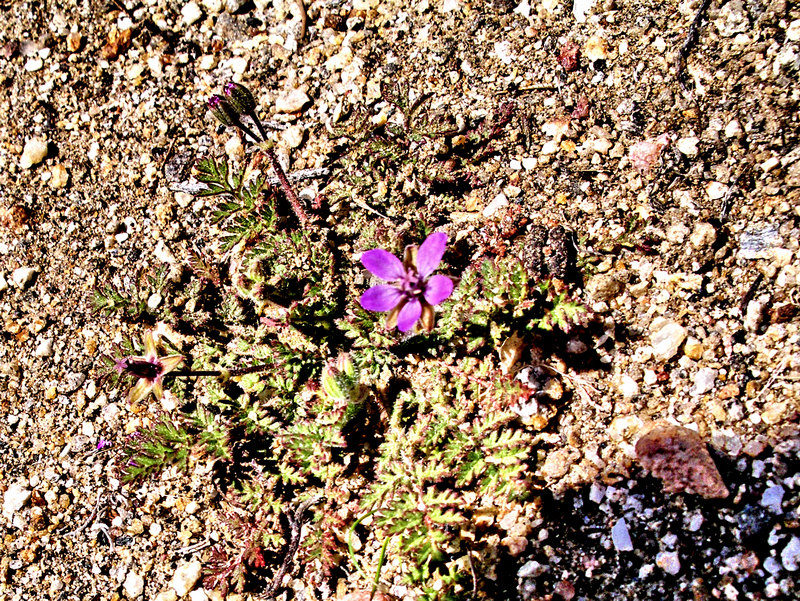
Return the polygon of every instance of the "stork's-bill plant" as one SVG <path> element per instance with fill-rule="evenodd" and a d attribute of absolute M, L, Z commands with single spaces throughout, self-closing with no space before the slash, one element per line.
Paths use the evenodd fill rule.
<path fill-rule="evenodd" d="M 467 238 L 449 246 L 445 213 L 407 229 L 356 204 L 330 218 L 324 187 L 310 209 L 294 193 L 257 114 L 258 104 L 248 88 L 231 82 L 207 102 L 218 121 L 243 132 L 254 149 L 240 165 L 222 155 L 201 158 L 194 171 L 220 239 L 195 241 L 211 250 L 190 252 L 182 277 L 139 277 L 136 291 L 101 288 L 94 301 L 100 311 L 122 313 L 135 323 L 147 323 L 143 353 L 125 342 L 109 370 L 131 385 L 127 400 L 140 403 L 151 393 L 159 400 L 167 387 L 182 409 L 160 414 L 122 446 L 120 471 L 125 482 L 142 481 L 170 466 L 188 470 L 200 459 L 215 461 L 216 482 L 226 492 L 220 514 L 237 515 L 213 551 L 206 586 L 242 590 L 254 578 L 272 578 L 279 571 L 266 560 L 284 554 L 286 518 L 308 499 L 321 497 L 296 564 L 313 586 L 341 576 L 341 558 L 347 553 L 339 535 L 354 525 L 352 536 L 380 538 L 380 547 L 397 554 L 417 598 L 425 600 L 456 598 L 469 565 L 480 573 L 481 551 L 488 545 L 474 527 L 475 495 L 505 508 L 522 500 L 531 490 L 536 458 L 534 433 L 512 410 L 538 393 L 499 368 L 500 347 L 511 334 L 524 341 L 529 330 L 573 325 L 582 308 L 552 294 L 547 282 L 537 282 L 509 248 L 505 256 L 479 259 Z M 344 177 L 345 165 L 333 165 L 332 182 L 336 198 L 356 175 L 361 191 L 372 181 L 399 181 L 421 152 L 431 188 L 449 180 L 447 166 L 427 148 L 429 140 L 455 135 L 450 117 L 430 114 L 426 97 L 406 99 L 407 85 L 384 89 L 387 101 L 404 114 L 403 125 L 384 131 L 370 125 L 351 141 L 365 153 L 380 148 L 369 179 L 357 170 Z M 510 118 L 507 107 L 493 126 L 478 122 L 466 136 L 477 156 L 457 156 L 462 172 L 451 180 L 466 186 L 470 171 Z M 169 354 L 161 354 L 150 327 L 158 321 L 157 331 L 192 332 Z M 281 182 L 274 191 L 257 163 L 266 156 Z M 387 196 L 392 215 L 409 215 L 406 196 Z M 156 292 L 164 299 L 156 309 L 143 302 Z M 382 282 L 365 287 L 365 270 Z M 490 596 L 495 585 L 487 581 L 476 586 Z M 358 518 L 373 515 L 371 530 Z M 281 189 L 290 207 L 280 201 Z"/>

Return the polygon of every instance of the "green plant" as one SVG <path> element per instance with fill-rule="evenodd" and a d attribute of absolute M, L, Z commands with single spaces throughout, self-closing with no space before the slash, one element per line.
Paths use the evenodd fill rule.
<path fill-rule="evenodd" d="M 297 552 L 303 559 L 304 577 L 318 583 L 336 573 L 350 536 L 378 537 L 380 567 L 388 556 L 401 561 L 409 583 L 424 600 L 457 598 L 488 543 L 474 532 L 475 496 L 513 505 L 529 497 L 533 488 L 535 432 L 519 420 L 515 409 L 536 396 L 497 356 L 510 337 L 523 343 L 537 330 L 573 328 L 585 311 L 561 286 L 534 278 L 513 254 L 511 236 L 505 253 L 478 259 L 468 242 L 449 246 L 444 224 L 423 220 L 400 229 L 357 203 L 330 228 L 295 195 L 279 165 L 280 190 L 271 188 L 265 172 L 254 168 L 265 156 L 274 167 L 274 154 L 245 88 L 233 84 L 209 103 L 222 123 L 242 130 L 256 148 L 241 165 L 209 155 L 197 163 L 194 176 L 206 187 L 197 194 L 213 202 L 212 217 L 219 234 L 213 253 L 190 252 L 186 260 L 189 269 L 176 278 L 160 272 L 120 291 L 107 285 L 98 293 L 96 307 L 157 328 L 146 333 L 146 352 L 126 341 L 108 361 L 112 375 L 134 380 L 136 402 L 165 387 L 183 406 L 173 414 L 161 414 L 126 442 L 119 466 L 126 482 L 139 482 L 171 466 L 185 471 L 201 459 L 215 461 L 215 480 L 225 494 L 225 537 L 214 549 L 208 564 L 208 585 L 245 591 L 251 582 L 271 578 L 273 593 Z M 363 108 L 354 107 L 349 122 L 350 154 L 342 156 L 322 197 L 330 199 L 341 191 L 366 199 L 381 181 L 393 191 L 383 196 L 383 209 L 395 214 L 421 195 L 401 193 L 410 177 L 436 196 L 436 182 L 454 183 L 449 195 L 476 183 L 469 170 L 501 132 L 511 110 L 502 106 L 496 117 L 465 127 L 456 145 L 454 120 L 433 110 L 427 96 L 412 97 L 406 85 L 384 87 L 384 98 L 400 112 L 400 122 L 375 125 Z M 361 263 L 389 283 L 369 287 Z M 304 511 L 312 513 L 309 535 L 299 544 Z M 398 334 L 375 311 L 385 310 L 401 328 Z M 243 114 L 255 122 L 258 136 L 242 121 Z M 190 342 L 175 332 L 192 332 Z M 147 302 L 157 293 L 162 303 Z M 395 256 L 405 249 L 405 263 Z"/>

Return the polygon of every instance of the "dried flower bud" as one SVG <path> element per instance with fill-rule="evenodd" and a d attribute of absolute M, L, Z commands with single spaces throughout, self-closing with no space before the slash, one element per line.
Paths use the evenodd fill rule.
<path fill-rule="evenodd" d="M 211 112 L 221 123 L 227 126 L 233 126 L 239 124 L 239 114 L 231 104 L 225 99 L 218 95 L 212 95 L 208 101 L 208 105 Z"/>
<path fill-rule="evenodd" d="M 223 88 L 223 92 L 229 103 L 239 114 L 250 114 L 254 112 L 256 107 L 256 101 L 249 89 L 242 85 L 234 82 L 228 82 Z"/>

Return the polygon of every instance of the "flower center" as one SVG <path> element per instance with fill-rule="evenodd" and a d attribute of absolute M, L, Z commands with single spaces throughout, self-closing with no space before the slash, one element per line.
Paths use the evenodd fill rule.
<path fill-rule="evenodd" d="M 154 380 L 161 372 L 161 364 L 145 361 L 129 360 L 125 368 L 127 372 L 140 379 Z"/>
<path fill-rule="evenodd" d="M 410 297 L 418 296 L 422 294 L 424 286 L 422 281 L 417 272 L 412 269 L 406 270 L 406 272 L 401 282 L 401 289 L 403 293 Z"/>

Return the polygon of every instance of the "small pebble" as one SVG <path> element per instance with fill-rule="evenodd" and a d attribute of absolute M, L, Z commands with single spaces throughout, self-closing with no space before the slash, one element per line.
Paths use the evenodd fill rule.
<path fill-rule="evenodd" d="M 19 165 L 21 169 L 28 169 L 44 160 L 48 152 L 48 145 L 47 141 L 39 138 L 33 138 L 25 144 Z"/>
<path fill-rule="evenodd" d="M 750 20 L 744 8 L 744 3 L 740 0 L 725 3 L 719 11 L 714 23 L 719 33 L 723 37 L 730 38 L 739 33 L 744 33 L 750 29 Z"/>
<path fill-rule="evenodd" d="M 297 89 L 293 89 L 279 96 L 275 102 L 275 108 L 277 113 L 295 113 L 300 111 L 310 102 L 310 98 L 304 91 Z"/>
<path fill-rule="evenodd" d="M 53 167 L 51 171 L 51 178 L 49 184 L 52 189 L 61 189 L 67 186 L 69 175 L 66 169 L 63 165 L 59 164 Z"/>
<path fill-rule="evenodd" d="M 302 145 L 304 136 L 304 130 L 302 126 L 294 125 L 289 127 L 280 134 L 284 142 L 291 148 L 296 149 Z"/>
<path fill-rule="evenodd" d="M 695 374 L 694 381 L 694 385 L 690 390 L 690 395 L 695 397 L 700 396 L 712 390 L 714 386 L 718 373 L 718 370 L 711 368 L 702 368 Z"/>
<path fill-rule="evenodd" d="M 769 509 L 772 513 L 779 514 L 782 510 L 782 504 L 785 491 L 781 485 L 774 485 L 765 490 L 760 501 L 761 506 Z"/>
<path fill-rule="evenodd" d="M 518 578 L 535 578 L 541 575 L 545 571 L 545 567 L 537 561 L 532 560 L 527 562 L 518 570 L 517 575 Z"/>
<path fill-rule="evenodd" d="M 781 552 L 781 562 L 784 568 L 789 571 L 797 571 L 800 566 L 800 538 L 793 536 L 788 544 Z"/>
<path fill-rule="evenodd" d="M 130 599 L 135 599 L 141 596 L 144 590 L 144 580 L 142 576 L 132 571 L 127 574 L 123 587 L 126 596 Z"/>
<path fill-rule="evenodd" d="M 36 268 L 26 267 L 21 267 L 12 271 L 12 281 L 15 286 L 21 289 L 26 287 L 30 282 L 36 272 Z"/>
<path fill-rule="evenodd" d="M 72 32 L 68 34 L 66 40 L 68 51 L 73 53 L 79 51 L 81 44 L 81 34 L 77 32 Z"/>
<path fill-rule="evenodd" d="M 3 515 L 7 520 L 11 520 L 16 512 L 23 508 L 30 498 L 33 492 L 20 482 L 10 485 L 3 495 L 3 506 L 2 511 Z"/>
<path fill-rule="evenodd" d="M 507 197 L 503 193 L 499 193 L 484 209 L 482 213 L 484 217 L 490 217 L 496 213 L 500 208 L 508 205 L 509 203 Z"/>
<path fill-rule="evenodd" d="M 748 303 L 743 322 L 744 329 L 750 332 L 756 332 L 760 326 L 763 320 L 764 311 L 765 307 L 765 303 L 759 300 L 753 300 Z"/>
<path fill-rule="evenodd" d="M 739 121 L 734 119 L 727 124 L 724 131 L 726 138 L 740 138 L 744 134 L 743 130 Z"/>
<path fill-rule="evenodd" d="M 190 601 L 208 601 L 208 597 L 204 589 L 200 588 L 189 593 L 189 597 Z"/>
<path fill-rule="evenodd" d="M 29 59 L 25 64 L 24 69 L 29 72 L 34 72 L 40 70 L 43 66 L 43 60 L 38 57 Z"/>
<path fill-rule="evenodd" d="M 202 565 L 199 561 L 195 560 L 191 562 L 180 566 L 176 569 L 170 582 L 170 586 L 180 598 L 184 596 L 192 590 L 202 574 Z"/>
<path fill-rule="evenodd" d="M 592 277 L 586 285 L 586 291 L 592 301 L 610 301 L 621 293 L 624 287 L 622 283 L 612 275 L 606 274 L 599 274 Z"/>
<path fill-rule="evenodd" d="M 574 584 L 567 580 L 562 580 L 555 584 L 554 589 L 555 594 L 560 596 L 566 601 L 570 601 L 574 598 L 576 593 Z"/>
<path fill-rule="evenodd" d="M 582 23 L 586 22 L 588 14 L 595 5 L 597 0 L 574 0 L 573 7 L 573 15 L 578 23 Z"/>
<path fill-rule="evenodd" d="M 589 499 L 593 502 L 597 504 L 601 503 L 605 495 L 607 487 L 597 482 L 593 482 L 590 488 Z"/>
<path fill-rule="evenodd" d="M 634 550 L 627 525 L 624 518 L 620 518 L 612 528 L 611 532 L 613 545 L 617 551 L 632 551 Z"/>
<path fill-rule="evenodd" d="M 675 144 L 679 151 L 683 154 L 691 158 L 697 156 L 698 152 L 697 146 L 700 141 L 698 137 L 686 137 L 678 139 Z"/>
<path fill-rule="evenodd" d="M 150 311 L 155 311 L 162 302 L 162 295 L 158 293 L 154 293 L 149 297 L 147 302 L 147 306 Z"/>
<path fill-rule="evenodd" d="M 706 188 L 706 192 L 710 200 L 718 200 L 724 198 L 728 192 L 729 186 L 726 185 L 720 182 L 712 181 L 707 184 Z"/>
<path fill-rule="evenodd" d="M 667 361 L 673 357 L 677 353 L 680 346 L 686 337 L 687 332 L 685 328 L 674 322 L 668 321 L 661 326 L 658 331 L 651 335 L 651 343 L 654 358 L 659 361 Z"/>
<path fill-rule="evenodd" d="M 687 529 L 691 532 L 697 532 L 701 527 L 704 521 L 702 514 L 696 513 L 691 518 Z"/>
<path fill-rule="evenodd" d="M 53 338 L 47 338 L 42 340 L 34 351 L 34 355 L 38 357 L 49 357 L 53 355 Z"/>
<path fill-rule="evenodd" d="M 754 225 L 749 227 L 742 232 L 739 237 L 739 257 L 746 259 L 757 259 L 772 258 L 772 249 L 782 246 L 783 240 L 779 233 L 778 228 L 774 225 L 770 224 L 768 225 Z"/>
<path fill-rule="evenodd" d="M 199 5 L 194 2 L 188 2 L 181 10 L 182 20 L 185 25 L 190 26 L 202 18 L 202 11 Z"/>
<path fill-rule="evenodd" d="M 677 575 L 680 571 L 680 560 L 677 552 L 659 552 L 656 557 L 656 565 L 665 572 L 671 575 Z"/>
<path fill-rule="evenodd" d="M 788 40 L 793 41 L 800 41 L 800 20 L 795 20 L 791 22 L 786 30 L 786 36 Z"/>
<path fill-rule="evenodd" d="M 711 247 L 717 239 L 717 235 L 716 230 L 712 224 L 704 221 L 700 221 L 695 224 L 689 239 L 690 242 L 694 247 L 702 250 Z"/>
<path fill-rule="evenodd" d="M 599 60 L 605 60 L 608 55 L 608 42 L 603 38 L 595 35 L 590 37 L 584 45 L 584 54 L 589 61 L 593 62 Z"/>
<path fill-rule="evenodd" d="M 243 57 L 233 57 L 227 62 L 232 72 L 238 74 L 242 74 L 246 72 L 248 67 L 248 60 Z"/>
<path fill-rule="evenodd" d="M 771 574 L 776 574 L 784 568 L 774 557 L 770 556 L 764 561 L 764 568 Z"/>

